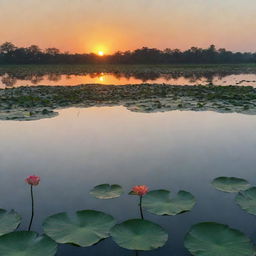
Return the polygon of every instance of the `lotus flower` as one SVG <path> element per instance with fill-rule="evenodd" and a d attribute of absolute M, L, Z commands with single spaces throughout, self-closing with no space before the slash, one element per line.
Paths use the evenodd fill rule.
<path fill-rule="evenodd" d="M 34 201 L 33 190 L 33 186 L 37 186 L 40 182 L 40 177 L 35 175 L 31 175 L 33 176 L 28 176 L 25 180 L 26 183 L 30 185 L 31 204 L 31 217 L 28 229 L 29 232 L 31 229 L 32 224 L 34 216 Z"/>
<path fill-rule="evenodd" d="M 147 194 L 149 192 L 149 188 L 145 185 L 138 185 L 133 187 L 131 192 L 128 194 L 133 195 L 138 195 L 139 197 L 139 204 L 141 219 L 145 219 L 144 218 L 142 207 L 142 200 L 143 196 Z"/>
<path fill-rule="evenodd" d="M 146 195 L 149 191 L 149 188 L 145 185 L 137 185 L 139 186 L 135 186 L 132 188 L 132 192 L 137 195 L 142 196 Z"/>
<path fill-rule="evenodd" d="M 25 179 L 25 182 L 29 184 L 29 185 L 36 186 L 38 185 L 40 181 L 40 177 L 38 176 L 33 175 L 28 177 Z"/>

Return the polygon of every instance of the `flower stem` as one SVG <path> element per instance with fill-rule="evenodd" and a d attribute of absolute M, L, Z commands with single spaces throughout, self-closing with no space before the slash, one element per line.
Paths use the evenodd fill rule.
<path fill-rule="evenodd" d="M 141 219 L 145 219 L 144 218 L 142 207 L 142 196 L 140 196 L 140 200 L 139 204 L 140 210 Z"/>
<path fill-rule="evenodd" d="M 31 199 L 31 203 L 32 203 L 31 207 L 32 205 L 31 210 L 31 217 L 28 229 L 29 232 L 31 230 L 31 226 L 33 221 L 34 215 L 34 204 L 33 189 L 33 185 L 31 185 L 30 189 Z"/>

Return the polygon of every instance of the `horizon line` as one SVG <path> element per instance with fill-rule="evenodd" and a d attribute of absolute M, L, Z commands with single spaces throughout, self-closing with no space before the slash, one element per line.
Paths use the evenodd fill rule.
<path fill-rule="evenodd" d="M 193 48 L 197 50 L 206 50 L 211 48 L 212 46 L 217 51 L 224 50 L 228 52 L 237 53 L 245 53 L 256 54 L 256 50 L 254 51 L 234 51 L 224 47 L 218 47 L 214 44 L 210 44 L 208 48 L 205 48 L 197 46 L 190 46 L 189 48 L 182 50 L 179 48 L 172 48 L 168 47 L 161 49 L 156 47 L 142 46 L 141 47 L 127 50 L 118 50 L 111 53 L 104 52 L 104 56 L 101 57 L 111 56 L 114 55 L 118 53 L 123 53 L 134 52 L 138 50 L 148 49 L 149 50 L 155 50 L 159 51 L 164 52 L 168 50 L 173 51 L 179 51 L 182 53 L 193 49 Z M 7 43 L 11 44 L 17 49 L 27 49 L 33 46 L 34 47 L 36 46 L 43 54 L 45 50 L 51 49 L 55 49 L 59 51 L 58 55 L 59 54 L 80 55 L 88 55 L 92 54 L 94 55 L 98 55 L 98 52 L 92 52 L 94 51 L 88 52 L 75 52 L 63 51 L 60 49 L 56 47 L 51 47 L 41 48 L 39 45 L 35 44 L 31 44 L 27 46 L 18 46 L 13 43 L 10 41 L 6 41 L 1 44 L 0 45 L 0 49 L 1 51 L 1 46 Z"/>

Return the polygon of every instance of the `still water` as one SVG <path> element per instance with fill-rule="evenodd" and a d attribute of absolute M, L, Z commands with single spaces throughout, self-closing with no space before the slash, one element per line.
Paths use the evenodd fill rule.
<path fill-rule="evenodd" d="M 21 86 L 25 86 L 48 85 L 48 86 L 65 85 L 73 86 L 83 84 L 95 84 L 118 85 L 131 84 L 152 83 L 156 83 L 160 84 L 164 83 L 174 85 L 205 85 L 209 84 L 226 86 L 224 85 L 231 85 L 252 86 L 256 87 L 256 74 L 245 74 L 247 73 L 237 74 L 203 73 L 195 74 L 197 73 L 185 74 L 180 73 L 162 74 L 158 73 L 140 74 L 135 75 L 122 73 L 104 73 L 92 73 L 81 75 L 50 74 L 46 75 L 33 74 L 33 75 L 22 76 L 18 74 L 7 74 L 0 75 L 0 88 L 16 87 Z"/>
<path fill-rule="evenodd" d="M 227 224 L 244 232 L 256 241 L 256 218 L 244 212 L 234 203 L 234 194 L 228 194 L 215 190 L 209 182 L 217 176 L 236 176 L 248 179 L 252 184 L 256 184 L 255 166 L 256 138 L 256 116 L 207 112 L 176 111 L 161 113 L 152 113 L 148 114 L 131 112 L 123 107 L 94 107 L 85 109 L 70 108 L 60 111 L 60 115 L 54 118 L 28 122 L 0 121 L 0 174 L 0 208 L 17 210 L 23 217 L 22 229 L 28 227 L 30 208 L 29 187 L 24 182 L 24 178 L 31 174 L 41 175 L 41 184 L 35 188 L 36 214 L 32 229 L 42 233 L 41 224 L 46 216 L 65 211 L 71 212 L 83 209 L 94 209 L 103 211 L 112 215 L 120 222 L 127 219 L 139 217 L 136 198 L 127 195 L 111 200 L 100 200 L 92 198 L 88 193 L 93 186 L 103 183 L 122 184 L 127 193 L 133 185 L 146 184 L 152 189 L 168 189 L 175 193 L 179 190 L 188 190 L 197 198 L 197 204 L 191 212 L 172 217 L 161 217 L 145 213 L 146 218 L 163 226 L 169 232 L 169 241 L 163 248 L 150 252 L 144 252 L 139 255 L 176 256 L 189 256 L 183 245 L 183 239 L 192 224 L 204 221 L 214 221 Z M 133 252 L 119 248 L 110 238 L 90 248 L 81 248 L 70 246 L 60 246 L 57 256 L 82 256 L 86 255 L 123 256 L 135 255 Z"/>

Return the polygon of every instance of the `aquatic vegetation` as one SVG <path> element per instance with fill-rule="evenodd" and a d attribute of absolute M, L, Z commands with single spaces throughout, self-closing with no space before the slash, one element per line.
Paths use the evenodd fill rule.
<path fill-rule="evenodd" d="M 251 214 L 256 215 L 256 187 L 252 187 L 244 191 L 238 193 L 235 199 L 236 202 L 242 209 Z"/>
<path fill-rule="evenodd" d="M 183 213 L 191 210 L 194 206 L 196 202 L 195 198 L 194 197 L 191 193 L 184 191 L 179 191 L 176 197 L 172 198 L 170 198 L 170 191 L 166 190 L 153 190 L 155 191 L 150 191 L 144 198 L 142 205 L 143 209 L 144 208 L 149 212 L 158 215 L 175 215 Z"/>
<path fill-rule="evenodd" d="M 30 185 L 31 204 L 31 217 L 28 229 L 29 232 L 31 230 L 32 222 L 33 224 L 34 212 L 34 199 L 33 190 L 33 186 L 35 186 L 39 185 L 40 181 L 40 177 L 38 176 L 33 175 L 28 177 L 25 180 L 26 183 Z"/>
<path fill-rule="evenodd" d="M 39 185 L 40 181 L 40 177 L 38 176 L 33 175 L 28 177 L 24 180 L 28 183 L 28 184 L 32 186 L 36 186 Z"/>
<path fill-rule="evenodd" d="M 197 256 L 245 256 L 255 256 L 255 250 L 253 245 L 251 241 L 241 232 L 237 230 L 231 228 L 226 225 L 221 224 L 217 223 L 205 222 L 207 223 L 200 223 L 193 226 L 192 227 L 187 235 L 186 234 L 184 245 L 189 250 L 192 255 Z"/>
<path fill-rule="evenodd" d="M 144 196 L 149 192 L 149 188 L 145 185 L 138 185 L 133 187 L 131 192 L 130 193 L 131 195 L 135 195 Z"/>
<path fill-rule="evenodd" d="M 20 225 L 21 221 L 21 217 L 18 213 L 13 210 L 12 210 L 9 212 L 3 209 L 0 209 L 0 236 L 11 232 L 13 231 Z"/>
<path fill-rule="evenodd" d="M 124 192 L 123 188 L 119 185 L 115 184 L 114 185 L 106 184 L 100 184 L 102 185 L 95 186 L 90 192 L 91 195 L 99 199 L 111 199 L 116 198 L 121 196 Z"/>
<path fill-rule="evenodd" d="M 143 211 L 142 206 L 142 200 L 144 196 L 148 193 L 149 189 L 146 185 L 137 185 L 132 188 L 132 191 L 129 192 L 129 195 L 135 195 L 139 196 L 139 207 L 140 211 L 141 219 L 144 219 Z"/>
<path fill-rule="evenodd" d="M 137 219 L 132 219 L 116 225 L 111 229 L 111 236 L 115 243 L 117 243 L 120 247 L 131 250 L 143 251 L 147 251 L 156 249 L 160 247 L 164 246 L 168 239 L 168 235 L 166 231 L 159 225 L 154 223 L 147 220 Z"/>
<path fill-rule="evenodd" d="M 110 236 L 109 231 L 116 223 L 113 217 L 109 215 L 102 212 L 90 210 L 77 211 L 74 217 L 69 217 L 67 213 L 61 213 L 53 215 L 49 217 L 44 221 L 43 226 L 45 234 L 46 234 L 58 243 L 67 244 L 71 244 L 83 247 L 91 246 L 106 238 Z"/>
<path fill-rule="evenodd" d="M 212 181 L 212 185 L 217 189 L 226 192 L 237 192 L 242 191 L 248 189 L 251 185 L 245 180 L 240 178 L 232 177 L 218 177 Z"/>
<path fill-rule="evenodd" d="M 216 188 L 217 189 L 226 192 L 237 192 L 235 199 L 236 202 L 241 208 L 242 209 L 251 214 L 256 215 L 256 187 L 251 187 L 251 185 L 246 180 L 238 178 L 232 177 L 219 177 L 215 179 L 214 179 L 212 183 Z"/>
<path fill-rule="evenodd" d="M 19 255 L 26 256 L 54 256 L 57 251 L 57 244 L 51 239 L 45 235 L 41 236 L 34 232 L 28 231 L 19 231 L 15 232 L 9 233 L 0 237 L 0 255 L 7 256 L 15 256 Z"/>
<path fill-rule="evenodd" d="M 116 224 L 116 220 L 111 215 L 95 210 L 84 210 L 78 211 L 71 215 L 65 212 L 52 215 L 46 218 L 42 225 L 45 234 L 39 236 L 37 233 L 30 231 L 31 226 L 34 214 L 33 197 L 33 186 L 37 186 L 40 182 L 40 176 L 29 176 L 25 181 L 31 186 L 32 206 L 32 214 L 29 229 L 29 231 L 13 231 L 21 224 L 21 216 L 13 210 L 9 212 L 0 209 L 0 255 L 13 256 L 19 255 L 30 256 L 54 256 L 57 251 L 57 244 L 68 244 L 83 247 L 88 247 L 96 244 L 105 239 L 110 238 L 120 247 L 130 250 L 134 250 L 137 256 L 140 251 L 148 251 L 157 249 L 165 245 L 168 240 L 168 233 L 160 225 L 149 220 L 144 220 L 143 209 L 151 213 L 162 216 L 168 215 L 171 216 L 183 213 L 192 210 L 196 202 L 195 197 L 190 193 L 186 191 L 179 191 L 175 197 L 170 197 L 170 191 L 166 190 L 157 190 L 149 191 L 148 185 L 140 185 L 134 186 L 129 194 L 138 196 L 141 219 L 128 219 L 121 223 Z M 253 244 L 244 234 L 223 224 L 208 222 L 193 225 L 187 234 L 184 241 L 185 246 L 193 256 L 199 256 L 204 255 L 215 256 L 255 256 L 255 250 Z M 239 192 L 236 197 L 236 201 L 240 207 L 249 213 L 256 215 L 256 187 L 252 187 L 248 189 L 249 183 L 245 180 L 233 177 L 220 177 L 215 179 L 212 183 L 217 189 L 227 192 Z M 111 199 L 119 197 L 125 192 L 120 185 L 101 184 L 93 188 L 89 193 L 97 199 Z"/>
<path fill-rule="evenodd" d="M 53 117 L 58 114 L 52 110 L 71 106 L 79 107 L 106 106 L 123 105 L 132 111 L 144 113 L 169 111 L 178 110 L 205 111 L 215 111 L 223 113 L 227 113 L 234 112 L 246 114 L 256 114 L 256 88 L 250 87 L 228 86 L 175 86 L 163 84 L 142 84 L 138 85 L 128 85 L 116 86 L 110 85 L 106 86 L 102 85 L 83 85 L 71 87 L 67 86 L 49 86 L 23 87 L 0 90 L 0 119 L 7 120 L 32 120 Z"/>

